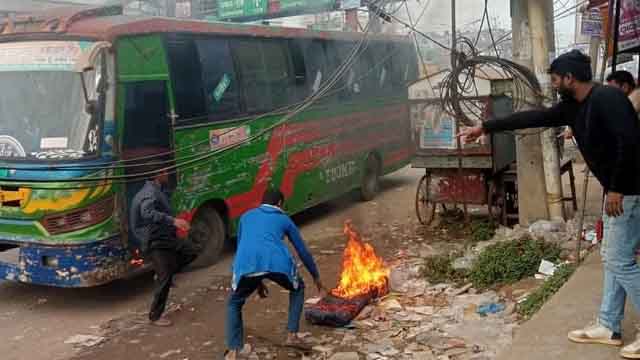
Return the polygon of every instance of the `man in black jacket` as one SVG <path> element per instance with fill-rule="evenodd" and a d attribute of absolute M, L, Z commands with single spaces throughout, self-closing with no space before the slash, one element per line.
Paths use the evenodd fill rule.
<path fill-rule="evenodd" d="M 592 82 L 590 58 L 575 50 L 556 58 L 549 70 L 553 87 L 561 94 L 562 101 L 549 109 L 520 112 L 505 118 L 487 121 L 481 126 L 463 129 L 459 135 L 467 141 L 472 141 L 485 133 L 528 128 L 570 126 L 588 166 L 606 191 L 605 221 L 605 238 L 602 245 L 604 265 L 604 284 L 602 301 L 597 324 L 573 331 L 567 335 L 571 341 L 582 343 L 596 343 L 621 346 L 621 326 L 627 294 L 631 299 L 636 309 L 640 311 L 640 268 L 637 264 L 635 254 L 640 245 L 640 140 L 640 125 L 632 105 L 622 91 L 613 87 L 597 85 Z M 640 339 L 622 349 L 621 356 L 628 358 L 640 358 Z"/>
<path fill-rule="evenodd" d="M 174 275 L 195 259 L 195 252 L 182 240 L 177 238 L 176 230 L 180 229 L 183 233 L 188 233 L 190 225 L 187 221 L 173 217 L 168 196 L 163 191 L 162 187 L 168 185 L 168 174 L 160 171 L 153 180 L 147 181 L 143 187 L 135 196 L 132 201 L 130 216 L 131 229 L 141 243 L 141 250 L 145 259 L 149 259 L 156 274 L 156 283 L 149 316 L 150 323 L 157 326 L 170 326 L 171 322 L 167 319 L 161 317 L 164 312 L 170 289 L 172 285 Z"/>

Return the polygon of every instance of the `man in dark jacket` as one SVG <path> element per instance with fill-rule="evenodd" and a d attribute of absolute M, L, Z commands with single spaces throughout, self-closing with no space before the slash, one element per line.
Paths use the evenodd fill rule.
<path fill-rule="evenodd" d="M 168 176 L 167 172 L 161 172 L 152 180 L 146 182 L 143 187 L 135 196 L 132 202 L 130 216 L 132 230 L 141 243 L 141 250 L 145 259 L 149 259 L 156 274 L 154 294 L 149 314 L 149 321 L 155 326 L 170 326 L 172 322 L 161 317 L 164 312 L 170 289 L 172 285 L 174 275 L 194 260 L 196 256 L 194 252 L 183 240 L 177 238 L 176 230 L 180 229 L 185 235 L 190 229 L 190 225 L 187 221 L 173 217 L 168 196 L 163 191 L 162 187 L 168 185 Z"/>
<path fill-rule="evenodd" d="M 626 296 L 630 297 L 636 309 L 640 311 L 640 268 L 637 264 L 635 254 L 640 245 L 640 141 L 640 126 L 632 105 L 623 92 L 617 88 L 592 83 L 590 58 L 575 50 L 556 58 L 549 70 L 552 84 L 562 97 L 562 101 L 549 109 L 517 113 L 502 119 L 487 121 L 481 126 L 463 129 L 459 135 L 469 142 L 485 133 L 528 128 L 570 126 L 587 164 L 606 192 L 606 202 L 604 218 L 605 229 L 602 247 L 604 266 L 604 282 L 603 295 L 597 324 L 573 331 L 567 335 L 571 341 L 582 343 L 596 343 L 621 346 L 621 322 L 623 318 Z M 640 339 L 622 349 L 621 356 L 628 358 L 640 358 Z"/>
<path fill-rule="evenodd" d="M 225 356 L 225 360 L 235 360 L 243 347 L 244 343 L 242 316 L 242 308 L 247 298 L 257 290 L 261 297 L 266 297 L 266 289 L 263 284 L 263 280 L 270 280 L 289 291 L 288 337 L 287 344 L 297 345 L 299 325 L 304 303 L 304 283 L 297 270 L 296 262 L 283 240 L 286 235 L 314 280 L 318 291 L 324 292 L 317 267 L 312 256 L 307 249 L 297 227 L 281 208 L 284 200 L 283 194 L 276 190 L 269 190 L 265 195 L 261 206 L 246 213 L 241 217 L 238 229 L 238 245 L 232 269 L 232 289 L 227 308 L 226 339 L 228 350 Z"/>

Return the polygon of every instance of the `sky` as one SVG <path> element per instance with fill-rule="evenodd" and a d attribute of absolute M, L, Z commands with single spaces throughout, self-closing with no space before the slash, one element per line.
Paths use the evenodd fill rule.
<path fill-rule="evenodd" d="M 421 13 L 423 8 L 428 5 L 425 13 L 426 27 L 422 31 L 437 31 L 450 29 L 450 0 L 409 0 L 412 11 L 417 14 Z M 480 20 L 484 6 L 484 0 L 457 0 L 457 21 L 459 25 L 472 24 L 465 27 L 465 30 L 472 30 L 480 24 L 473 22 Z M 511 28 L 510 15 L 509 10 L 510 0 L 488 0 L 488 8 L 491 19 L 503 28 Z M 121 2 L 117 0 L 0 0 L 0 10 L 4 7 L 10 7 L 28 3 L 40 4 L 47 3 L 54 5 L 58 5 L 66 3 L 74 3 L 95 4 Z M 574 42 L 574 15 L 556 22 L 556 29 L 557 42 L 560 48 L 566 47 Z M 568 8 L 575 6 L 576 0 L 554 0 L 557 6 L 556 13 L 560 11 L 563 4 Z"/>
<path fill-rule="evenodd" d="M 451 11 L 450 0 L 412 0 L 410 3 L 412 7 L 418 14 L 422 12 L 423 7 L 428 4 L 425 16 L 428 21 L 427 29 L 422 29 L 427 31 L 450 30 Z M 479 22 L 482 17 L 484 6 L 484 0 L 457 0 L 456 6 L 457 10 L 456 15 L 456 21 L 459 27 L 468 24 L 472 24 L 465 27 L 465 30 L 475 29 L 479 26 Z M 511 28 L 510 9 L 510 0 L 488 0 L 488 5 L 489 15 L 492 22 L 492 26 L 496 27 L 493 22 L 497 22 L 500 28 Z M 557 42 L 560 48 L 566 47 L 574 42 L 575 16 L 570 16 L 555 22 Z M 563 10 L 562 4 L 566 5 L 563 9 L 568 9 L 572 7 L 576 4 L 576 0 L 555 0 L 557 7 L 555 12 L 557 13 Z"/>

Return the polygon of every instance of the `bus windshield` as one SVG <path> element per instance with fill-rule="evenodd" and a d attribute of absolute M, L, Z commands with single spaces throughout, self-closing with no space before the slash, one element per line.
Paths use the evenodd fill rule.
<path fill-rule="evenodd" d="M 97 154 L 100 129 L 100 110 L 88 111 L 82 81 L 86 83 L 88 99 L 93 100 L 98 99 L 97 90 L 101 72 L 99 66 L 82 76 L 72 68 L 84 50 L 90 47 L 91 43 L 54 41 L 55 42 L 29 42 L 0 44 L 0 159 L 57 160 L 68 160 L 77 159 Z"/>

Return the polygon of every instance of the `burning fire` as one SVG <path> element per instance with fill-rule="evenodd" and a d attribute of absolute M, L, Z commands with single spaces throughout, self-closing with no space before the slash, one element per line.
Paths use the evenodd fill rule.
<path fill-rule="evenodd" d="M 350 221 L 346 221 L 344 228 L 344 233 L 348 238 L 348 242 L 343 254 L 342 272 L 340 278 L 338 286 L 331 291 L 331 295 L 342 298 L 352 298 L 363 295 L 370 294 L 374 296 L 380 296 L 388 293 L 388 280 L 390 271 L 381 258 L 377 256 L 373 247 L 369 244 L 364 243 Z"/>
<path fill-rule="evenodd" d="M 133 257 L 130 261 L 130 264 L 133 266 L 141 266 L 144 264 L 144 260 L 141 257 L 141 255 L 139 249 L 136 249 Z"/>

